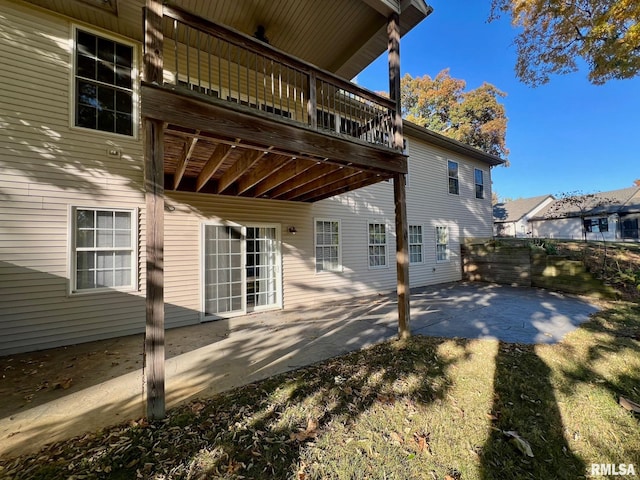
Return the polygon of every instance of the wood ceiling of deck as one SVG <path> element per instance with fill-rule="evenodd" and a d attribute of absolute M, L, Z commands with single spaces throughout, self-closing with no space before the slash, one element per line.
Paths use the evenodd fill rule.
<path fill-rule="evenodd" d="M 282 150 L 273 145 L 259 145 L 240 138 L 224 138 L 205 132 L 167 124 L 164 131 L 164 166 L 166 190 L 203 193 L 304 202 L 314 202 L 389 179 L 393 174 L 372 170 L 368 170 L 340 161 Z"/>

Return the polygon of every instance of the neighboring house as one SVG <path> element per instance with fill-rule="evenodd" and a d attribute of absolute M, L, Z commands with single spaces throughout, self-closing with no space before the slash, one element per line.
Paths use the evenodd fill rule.
<path fill-rule="evenodd" d="M 582 201 L 578 201 L 579 206 L 560 199 L 549 205 L 529 220 L 533 237 L 545 238 L 576 239 L 615 241 L 639 241 L 638 224 L 640 217 L 640 187 L 635 187 L 586 195 L 581 197 Z"/>
<path fill-rule="evenodd" d="M 536 197 L 521 199 L 495 204 L 493 208 L 494 235 L 500 237 L 531 237 L 532 233 L 529 219 L 533 217 L 555 200 L 552 195 L 543 195 Z"/>
<path fill-rule="evenodd" d="M 431 12 L 423 1 L 353 0 L 332 3 L 333 9 L 315 0 L 177 2 L 174 8 L 149 0 L 145 31 L 141 29 L 143 1 L 42 0 L 18 1 L 0 0 L 0 95 L 2 132 L 0 140 L 0 355 L 121 336 L 145 331 L 153 343 L 165 329 L 270 309 L 290 309 L 372 293 L 461 279 L 460 244 L 467 237 L 491 237 L 491 168 L 503 161 L 412 124 L 404 123 L 405 156 L 397 104 L 347 81 Z M 263 21 L 269 44 L 251 37 Z M 143 57 L 143 38 L 146 31 L 147 53 Z M 399 307 L 401 321 L 409 316 Z M 194 16 L 179 5 L 194 9 Z"/>

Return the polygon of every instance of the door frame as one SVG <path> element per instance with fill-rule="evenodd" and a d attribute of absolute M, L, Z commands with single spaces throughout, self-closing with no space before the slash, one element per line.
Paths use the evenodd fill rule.
<path fill-rule="evenodd" d="M 246 315 L 249 313 L 272 310 L 282 309 L 283 305 L 283 263 L 281 233 L 281 223 L 251 222 L 242 223 L 220 220 L 213 221 L 202 221 L 200 227 L 200 280 L 199 284 L 200 298 L 200 321 L 203 322 Z M 206 241 L 205 234 L 207 226 L 237 227 L 241 229 L 241 263 L 242 307 L 241 311 L 226 312 L 222 315 L 218 314 L 209 315 L 205 314 L 206 294 L 206 262 L 205 255 Z M 248 227 L 253 228 L 274 228 L 276 233 L 276 288 L 277 292 L 276 303 L 272 305 L 255 307 L 249 312 L 247 308 L 247 287 L 246 264 L 247 253 L 246 248 L 246 235 Z"/>
<path fill-rule="evenodd" d="M 243 304 L 245 309 L 245 313 L 265 311 L 270 310 L 281 309 L 283 304 L 282 248 L 281 235 L 281 224 L 277 223 L 252 222 L 248 222 L 243 225 L 244 238 L 243 253 L 243 263 L 244 267 L 243 274 L 244 299 Z M 276 303 L 271 305 L 253 307 L 249 312 L 247 311 L 246 292 L 247 281 L 246 276 L 246 228 L 274 228 L 276 235 L 275 239 L 276 243 Z"/>

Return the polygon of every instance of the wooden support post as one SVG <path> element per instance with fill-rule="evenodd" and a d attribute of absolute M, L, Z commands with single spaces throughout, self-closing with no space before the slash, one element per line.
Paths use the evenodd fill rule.
<path fill-rule="evenodd" d="M 164 418 L 165 413 L 165 357 L 164 334 L 164 269 L 163 260 L 164 238 L 164 177 L 163 122 L 155 119 L 144 118 L 144 144 L 146 223 L 146 299 L 145 367 L 147 406 L 147 417 L 152 420 Z M 163 39 L 162 32 L 162 3 L 158 0 L 147 0 L 145 16 L 145 41 L 144 76 L 146 81 L 161 84 L 163 67 L 162 50 Z"/>
<path fill-rule="evenodd" d="M 317 130 L 317 91 L 316 87 L 317 79 L 315 72 L 310 72 L 308 79 L 309 84 L 308 87 L 308 96 L 307 109 L 309 117 L 309 125 L 313 130 Z"/>
<path fill-rule="evenodd" d="M 408 227 L 406 209 L 405 174 L 398 173 L 394 175 L 394 196 L 396 228 L 396 252 L 397 274 L 398 319 L 399 338 L 404 339 L 410 337 L 410 294 L 409 271 L 408 234 Z"/>
<path fill-rule="evenodd" d="M 398 318 L 399 338 L 404 339 L 410 337 L 410 293 L 409 270 L 408 237 L 408 228 L 406 208 L 405 174 L 397 173 L 394 176 L 394 194 L 396 229 L 397 292 L 398 298 Z M 387 32 L 388 38 L 389 85 L 390 99 L 395 101 L 395 111 L 391 112 L 393 135 L 393 148 L 403 150 L 403 136 L 400 89 L 400 39 L 399 16 L 396 12 L 388 18 Z"/>

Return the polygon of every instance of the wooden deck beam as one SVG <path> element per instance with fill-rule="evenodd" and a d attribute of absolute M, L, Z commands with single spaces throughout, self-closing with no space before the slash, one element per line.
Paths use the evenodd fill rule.
<path fill-rule="evenodd" d="M 281 169 L 266 178 L 256 185 L 253 195 L 256 197 L 260 197 L 271 191 L 271 190 L 284 183 L 288 180 L 312 168 L 317 163 L 299 160 L 292 160 L 293 166 L 290 168 Z"/>
<path fill-rule="evenodd" d="M 239 195 L 244 193 L 273 173 L 285 167 L 290 161 L 288 158 L 281 155 L 269 155 L 266 159 L 262 159 L 252 171 L 242 177 L 238 181 L 238 189 L 237 191 Z"/>
<path fill-rule="evenodd" d="M 203 187 L 211 178 L 230 154 L 233 146 L 225 144 L 218 144 L 198 176 L 196 183 L 196 191 L 200 191 Z"/>
<path fill-rule="evenodd" d="M 359 170 L 347 168 L 342 168 L 323 177 L 314 180 L 289 192 L 281 198 L 284 200 L 295 200 L 300 197 L 311 192 L 336 183 L 359 174 L 361 173 Z"/>
<path fill-rule="evenodd" d="M 185 172 L 194 150 L 199 137 L 195 136 L 186 141 L 182 154 L 179 160 L 175 175 L 174 174 L 173 190 L 177 190 L 180 182 Z"/>
<path fill-rule="evenodd" d="M 243 154 L 232 166 L 228 168 L 218 182 L 218 186 L 217 193 L 219 194 L 223 192 L 244 174 L 257 162 L 264 156 L 266 152 L 247 150 Z"/>
<path fill-rule="evenodd" d="M 307 184 L 319 178 L 322 178 L 340 169 L 338 166 L 327 164 L 319 164 L 304 172 L 279 186 L 271 191 L 269 195 L 272 198 L 279 198 L 297 188 Z"/>

